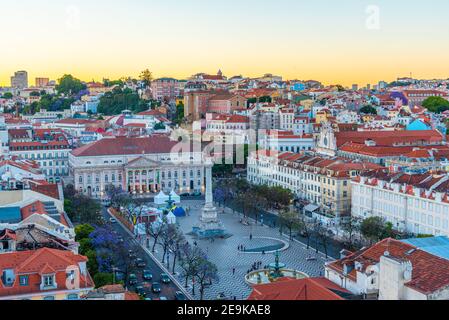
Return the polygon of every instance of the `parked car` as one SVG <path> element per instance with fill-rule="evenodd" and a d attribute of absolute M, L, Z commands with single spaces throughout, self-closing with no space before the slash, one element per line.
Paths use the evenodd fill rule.
<path fill-rule="evenodd" d="M 152 285 L 152 292 L 155 293 L 160 293 L 161 291 L 161 285 L 159 283 L 155 282 Z"/>
<path fill-rule="evenodd" d="M 177 291 L 175 294 L 175 299 L 180 301 L 183 300 L 187 300 L 185 295 L 180 291 Z"/>
<path fill-rule="evenodd" d="M 171 281 L 170 277 L 167 275 L 169 274 L 163 273 L 160 276 L 161 282 L 165 284 L 169 284 Z"/>
<path fill-rule="evenodd" d="M 136 255 L 133 250 L 129 250 L 128 252 L 128 256 L 131 258 L 135 258 L 136 256 Z"/>
<path fill-rule="evenodd" d="M 152 273 L 148 270 L 144 270 L 143 273 L 143 279 L 149 281 L 151 281 L 153 277 Z"/>
<path fill-rule="evenodd" d="M 179 195 L 182 197 L 188 197 L 191 195 L 188 193 L 183 193 Z"/>
<path fill-rule="evenodd" d="M 137 276 L 134 274 L 130 274 L 129 277 L 129 283 L 131 286 L 137 284 L 138 280 L 137 281 Z"/>
<path fill-rule="evenodd" d="M 143 259 L 139 258 L 138 257 L 135 261 L 135 266 L 139 268 L 143 268 L 146 267 L 146 263 Z"/>
<path fill-rule="evenodd" d="M 145 288 L 142 286 L 137 286 L 136 289 L 137 294 L 139 294 L 141 296 L 145 297 L 146 295 Z"/>
<path fill-rule="evenodd" d="M 110 223 L 114 224 L 118 222 L 117 221 L 115 218 L 111 218 L 109 219 Z"/>

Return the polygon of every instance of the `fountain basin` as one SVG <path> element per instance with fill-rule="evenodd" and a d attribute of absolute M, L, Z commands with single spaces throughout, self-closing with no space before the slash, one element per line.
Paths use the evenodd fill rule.
<path fill-rule="evenodd" d="M 306 274 L 297 270 L 282 268 L 278 271 L 282 274 L 282 277 L 273 276 L 273 269 L 264 269 L 251 272 L 245 276 L 245 282 L 250 286 L 261 284 L 265 284 L 274 283 L 279 280 L 284 278 L 288 278 L 299 279 L 309 278 L 310 277 Z"/>

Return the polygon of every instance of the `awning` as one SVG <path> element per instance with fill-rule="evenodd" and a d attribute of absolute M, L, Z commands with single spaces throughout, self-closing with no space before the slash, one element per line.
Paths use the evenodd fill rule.
<path fill-rule="evenodd" d="M 312 204 L 310 204 L 305 207 L 304 208 L 305 211 L 309 212 L 313 212 L 317 210 L 318 208 L 319 210 L 319 206 Z"/>

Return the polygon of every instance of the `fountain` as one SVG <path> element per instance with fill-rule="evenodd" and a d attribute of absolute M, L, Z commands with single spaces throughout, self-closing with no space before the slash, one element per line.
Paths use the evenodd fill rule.
<path fill-rule="evenodd" d="M 266 284 L 275 282 L 283 278 L 303 279 L 309 277 L 308 275 L 300 271 L 287 268 L 286 264 L 280 262 L 279 250 L 275 252 L 275 262 L 268 265 L 268 267 L 264 269 L 251 272 L 245 276 L 245 282 L 251 286 L 259 284 Z"/>

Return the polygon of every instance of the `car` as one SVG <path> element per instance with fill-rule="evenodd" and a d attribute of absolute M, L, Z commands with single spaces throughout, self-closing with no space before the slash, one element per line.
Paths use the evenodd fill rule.
<path fill-rule="evenodd" d="M 152 284 L 152 288 L 151 289 L 153 293 L 160 293 L 161 291 L 161 285 L 159 283 L 155 282 Z"/>
<path fill-rule="evenodd" d="M 188 197 L 191 195 L 188 193 L 184 193 L 179 195 L 182 197 Z"/>
<path fill-rule="evenodd" d="M 200 192 L 196 192 L 192 193 L 192 196 L 197 197 L 203 196 L 202 195 L 202 193 Z"/>
<path fill-rule="evenodd" d="M 128 281 L 131 286 L 137 284 L 138 280 L 137 282 L 137 276 L 135 274 L 131 274 L 129 275 L 129 279 Z"/>
<path fill-rule="evenodd" d="M 131 258 L 135 258 L 136 256 L 136 255 L 133 250 L 129 250 L 128 252 L 128 256 Z"/>
<path fill-rule="evenodd" d="M 141 296 L 145 297 L 146 295 L 145 288 L 142 286 L 137 286 L 136 289 L 136 293 L 140 295 Z"/>
<path fill-rule="evenodd" d="M 148 270 L 144 270 L 143 273 L 143 279 L 146 280 L 151 281 L 153 277 L 152 273 Z"/>
<path fill-rule="evenodd" d="M 165 284 L 169 284 L 171 281 L 170 277 L 167 275 L 169 274 L 163 273 L 160 276 L 161 282 Z"/>
<path fill-rule="evenodd" d="M 110 223 L 114 224 L 118 222 L 117 221 L 115 218 L 111 218 L 109 219 Z"/>
<path fill-rule="evenodd" d="M 180 301 L 183 300 L 187 300 L 185 295 L 180 291 L 177 291 L 175 294 L 175 299 Z"/>
<path fill-rule="evenodd" d="M 138 257 L 135 261 L 135 266 L 139 268 L 143 268 L 146 267 L 146 263 L 143 259 L 139 258 Z"/>

